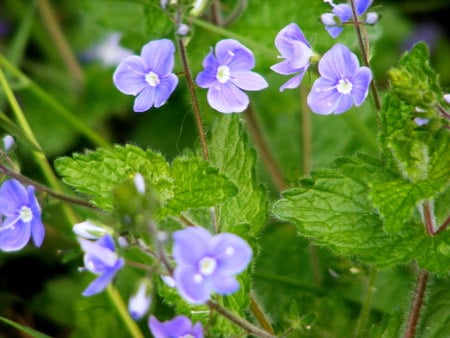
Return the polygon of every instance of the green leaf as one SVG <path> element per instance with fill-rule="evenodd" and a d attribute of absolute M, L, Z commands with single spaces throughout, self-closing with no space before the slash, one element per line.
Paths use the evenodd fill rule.
<path fill-rule="evenodd" d="M 0 317 L 0 321 L 1 321 L 25 333 L 29 335 L 34 338 L 52 338 L 49 336 L 44 334 L 25 326 L 13 321 L 1 316 Z"/>
<path fill-rule="evenodd" d="M 231 231 L 235 227 L 239 227 L 245 225 L 249 225 L 249 234 L 253 235 L 257 234 L 265 223 L 268 210 L 266 196 L 266 192 L 263 186 L 258 183 L 255 170 L 256 164 L 256 155 L 254 150 L 249 143 L 248 138 L 244 131 L 238 115 L 232 114 L 218 116 L 213 127 L 211 140 L 209 148 L 211 162 L 235 184 L 239 190 L 237 194 L 218 208 L 221 231 Z"/>

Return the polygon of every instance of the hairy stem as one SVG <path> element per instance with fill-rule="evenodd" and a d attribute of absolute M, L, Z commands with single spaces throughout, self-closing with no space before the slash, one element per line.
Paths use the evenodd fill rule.
<path fill-rule="evenodd" d="M 362 306 L 360 315 L 358 320 L 354 337 L 357 338 L 361 338 L 365 337 L 364 333 L 365 333 L 366 324 L 370 313 L 371 307 L 371 303 L 375 290 L 374 286 L 377 274 L 377 270 L 372 266 L 369 273 L 369 278 L 368 282 L 366 295 Z"/>
<path fill-rule="evenodd" d="M 159 238 L 158 230 L 153 220 L 149 220 L 148 226 L 149 232 L 153 240 L 154 246 L 155 251 L 156 249 L 156 253 L 157 257 L 160 261 L 165 267 L 170 275 L 172 275 L 174 270 L 173 266 L 172 266 L 169 258 L 168 257 L 162 242 Z"/>
<path fill-rule="evenodd" d="M 193 79 L 188 62 L 187 58 L 186 49 L 183 38 L 178 37 L 178 43 L 180 51 L 180 55 L 186 78 L 187 85 L 189 93 L 192 103 L 193 109 L 198 131 L 204 159 L 209 161 L 209 154 L 201 116 L 198 101 L 195 90 L 195 85 Z"/>
<path fill-rule="evenodd" d="M 210 299 L 206 304 L 210 309 L 216 311 L 230 321 L 240 327 L 247 332 L 247 333 L 260 338 L 273 338 L 277 336 L 262 330 L 223 307 L 218 303 Z"/>
<path fill-rule="evenodd" d="M 250 302 L 250 309 L 257 320 L 263 328 L 266 331 L 271 334 L 275 335 L 275 332 L 272 327 L 268 318 L 263 311 L 252 293 L 249 294 Z"/>
<path fill-rule="evenodd" d="M 435 233 L 435 235 L 445 230 L 450 224 L 450 215 L 449 215 L 440 226 Z"/>
<path fill-rule="evenodd" d="M 423 211 L 425 226 L 426 230 L 428 235 L 433 236 L 435 235 L 435 232 L 433 224 L 433 213 L 429 201 L 425 201 L 423 204 Z"/>
<path fill-rule="evenodd" d="M 285 181 L 281 170 L 278 164 L 270 151 L 268 146 L 265 140 L 259 127 L 253 112 L 251 105 L 250 104 L 244 114 L 244 115 L 248 128 L 253 139 L 259 151 L 261 158 L 265 165 L 273 181 L 273 182 L 280 191 L 287 189 L 287 185 Z"/>
<path fill-rule="evenodd" d="M 369 56 L 369 51 L 364 42 L 363 35 L 361 27 L 361 23 L 358 18 L 357 12 L 354 0 L 350 0 L 351 7 L 354 20 L 354 24 L 357 36 L 358 42 L 361 52 L 364 66 L 369 67 L 370 69 Z M 379 110 L 381 109 L 380 99 L 378 93 L 374 80 L 372 80 L 370 85 L 376 109 Z"/>
<path fill-rule="evenodd" d="M 429 272 L 423 269 L 419 271 L 416 287 L 412 304 L 408 319 L 405 333 L 403 338 L 415 338 L 417 329 L 419 323 L 420 313 L 424 302 L 426 289 L 429 276 Z"/>

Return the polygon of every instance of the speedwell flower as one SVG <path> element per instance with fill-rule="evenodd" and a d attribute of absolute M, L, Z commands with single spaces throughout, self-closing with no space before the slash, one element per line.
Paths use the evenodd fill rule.
<path fill-rule="evenodd" d="M 175 286 L 183 298 L 191 303 L 198 304 L 204 303 L 209 299 L 212 292 L 216 292 L 223 295 L 231 294 L 238 290 L 240 286 L 234 275 L 238 274 L 244 270 L 250 262 L 252 255 L 252 250 L 246 241 L 236 235 L 229 233 L 223 233 L 212 236 L 206 229 L 199 227 L 190 227 L 173 233 L 174 242 L 173 251 L 173 255 L 177 265 L 174 271 Z"/>
<path fill-rule="evenodd" d="M 201 88 L 208 88 L 207 99 L 211 107 L 222 113 L 243 112 L 247 107 L 249 103 L 249 98 L 242 90 L 258 91 L 265 88 L 269 85 L 262 76 L 250 70 L 255 67 L 255 61 L 253 53 L 247 48 L 235 40 L 231 39 L 220 40 L 216 45 L 215 49 L 210 51 L 203 61 L 204 70 L 197 75 L 196 82 Z"/>
<path fill-rule="evenodd" d="M 323 56 L 319 62 L 318 69 L 321 76 L 314 83 L 307 99 L 307 103 L 313 112 L 321 115 L 336 114 L 342 113 L 350 109 L 353 104 L 360 106 L 367 97 L 370 83 L 372 79 L 372 74 L 370 69 L 366 67 L 360 67 L 357 57 L 345 46 L 341 44 L 337 44 L 327 51 Z"/>
<path fill-rule="evenodd" d="M 291 23 L 282 29 L 277 35 L 275 39 L 275 44 L 281 55 L 280 57 L 286 59 L 272 66 L 271 69 L 276 72 L 283 75 L 288 75 L 297 74 L 280 87 L 280 92 L 287 88 L 295 88 L 299 86 L 310 64 L 310 59 L 313 54 L 311 47 L 300 28 L 295 23 Z"/>
<path fill-rule="evenodd" d="M 141 319 L 147 312 L 151 304 L 151 296 L 149 295 L 147 290 L 148 286 L 148 282 L 142 281 L 139 286 L 137 293 L 130 297 L 128 304 L 128 310 L 132 318 L 136 320 Z"/>
<path fill-rule="evenodd" d="M 40 247 L 43 241 L 45 233 L 45 229 L 41 220 L 41 209 L 35 196 L 35 188 L 32 186 L 25 187 L 18 181 L 14 179 L 5 180 L 0 189 L 0 250 L 5 251 L 16 251 L 22 249 L 29 241 L 31 236 L 36 247 Z"/>
<path fill-rule="evenodd" d="M 117 272 L 124 266 L 124 258 L 119 258 L 115 251 L 114 239 L 110 235 L 106 235 L 94 242 L 80 238 L 78 240 L 82 248 L 85 253 L 84 260 L 86 270 L 98 275 L 98 277 L 82 292 L 83 296 L 90 296 L 102 292 L 112 280 Z"/>
<path fill-rule="evenodd" d="M 191 321 L 188 317 L 184 316 L 177 316 L 171 320 L 163 322 L 159 322 L 154 316 L 150 316 L 148 323 L 151 332 L 155 338 L 184 338 L 182 337 L 191 338 L 202 338 L 204 337 L 202 325 L 199 321 L 193 325 Z"/>
<path fill-rule="evenodd" d="M 345 23 L 350 21 L 353 17 L 353 13 L 351 5 L 347 4 L 340 4 L 336 5 L 330 0 L 323 1 L 329 3 L 333 8 L 332 13 L 326 13 L 321 16 L 321 20 L 329 34 L 334 38 L 340 35 L 343 30 L 342 26 L 334 20 L 334 16 L 338 16 L 337 17 L 341 23 Z M 355 7 L 358 17 L 365 13 L 372 4 L 373 0 L 354 0 L 355 4 Z M 373 14 L 370 15 L 369 21 L 373 18 Z"/>
<path fill-rule="evenodd" d="M 178 79 L 176 75 L 172 73 L 174 65 L 174 59 L 175 47 L 172 41 L 165 39 L 151 41 L 142 48 L 141 56 L 132 55 L 124 59 L 118 66 L 113 75 L 113 81 L 115 85 L 122 93 L 136 96 L 133 108 L 135 112 L 143 112 L 153 107 L 159 108 L 165 103 L 176 87 L 178 83 Z"/>

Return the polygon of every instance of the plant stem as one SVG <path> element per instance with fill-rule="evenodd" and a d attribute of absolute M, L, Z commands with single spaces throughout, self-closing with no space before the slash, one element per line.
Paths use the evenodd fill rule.
<path fill-rule="evenodd" d="M 419 271 L 418 278 L 411 309 L 409 315 L 405 333 L 404 338 L 415 338 L 416 334 L 417 327 L 419 323 L 420 312 L 424 303 L 425 293 L 429 276 L 429 272 L 423 269 Z"/>
<path fill-rule="evenodd" d="M 201 116 L 198 102 L 195 90 L 195 86 L 190 69 L 187 58 L 186 49 L 183 38 L 177 37 L 180 51 L 180 55 L 186 78 L 187 85 L 190 96 L 192 102 L 194 114 L 199 134 L 200 141 L 203 153 L 203 157 L 205 160 L 209 160 L 209 154 Z"/>
<path fill-rule="evenodd" d="M 369 67 L 370 69 L 369 56 L 369 52 L 364 43 L 361 30 L 361 23 L 358 18 L 357 12 L 354 0 L 350 0 L 351 7 L 354 20 L 354 24 L 357 36 L 358 42 L 361 52 L 364 66 Z M 379 110 L 381 109 L 380 99 L 378 93 L 374 80 L 372 80 L 370 85 L 376 109 Z"/>
<path fill-rule="evenodd" d="M 270 151 L 268 146 L 265 140 L 259 127 L 253 112 L 251 105 L 250 104 L 244 114 L 245 119 L 249 130 L 261 156 L 261 158 L 265 165 L 274 183 L 279 191 L 286 190 L 288 186 L 285 181 L 281 170 L 278 164 Z"/>
<path fill-rule="evenodd" d="M 154 246 L 156 251 L 157 257 L 166 268 L 169 274 L 173 275 L 174 268 L 172 266 L 168 257 L 167 256 L 165 249 L 158 235 L 158 230 L 153 220 L 149 220 L 148 226 L 149 232 L 153 240 Z"/>
<path fill-rule="evenodd" d="M 445 230 L 450 224 L 450 214 L 444 221 L 435 233 L 435 235 Z"/>
<path fill-rule="evenodd" d="M 369 278 L 366 295 L 361 309 L 361 313 L 358 320 L 354 337 L 357 338 L 363 338 L 366 325 L 370 313 L 371 307 L 371 303 L 375 290 L 374 286 L 377 273 L 377 271 L 372 265 L 369 274 Z"/>
<path fill-rule="evenodd" d="M 132 319 L 128 313 L 127 308 L 120 295 L 116 289 L 110 284 L 107 288 L 106 291 L 108 297 L 112 302 L 114 304 L 118 314 L 130 334 L 131 337 L 136 338 L 144 338 L 144 337 L 136 323 Z"/>
<path fill-rule="evenodd" d="M 425 226 L 426 230 L 428 235 L 432 236 L 436 235 L 435 234 L 433 223 L 433 215 L 429 201 L 425 201 L 423 204 L 423 210 Z"/>
<path fill-rule="evenodd" d="M 271 334 L 275 335 L 275 332 L 272 327 L 269 320 L 263 311 L 252 293 L 249 294 L 250 302 L 250 309 L 257 320 L 263 328 L 266 331 Z"/>
<path fill-rule="evenodd" d="M 272 338 L 277 337 L 257 327 L 245 320 L 223 307 L 218 303 L 210 299 L 206 304 L 210 309 L 216 311 L 223 316 L 233 323 L 240 327 L 248 333 L 257 337 L 264 338 Z"/>
<path fill-rule="evenodd" d="M 307 95 L 307 89 L 303 83 L 300 87 L 300 102 L 301 114 L 302 146 L 302 152 L 303 150 L 302 159 L 302 170 L 304 176 L 309 176 L 312 166 L 312 129 L 311 112 L 308 106 L 306 101 Z"/>

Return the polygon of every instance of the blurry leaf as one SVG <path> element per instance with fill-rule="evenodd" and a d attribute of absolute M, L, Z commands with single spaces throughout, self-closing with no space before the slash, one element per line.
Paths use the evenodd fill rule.
<path fill-rule="evenodd" d="M 18 330 L 22 331 L 27 334 L 34 338 L 51 338 L 51 337 L 41 333 L 28 327 L 22 325 L 6 318 L 1 316 L 0 317 L 0 321 L 1 321 L 9 325 L 18 329 Z"/>
<path fill-rule="evenodd" d="M 418 336 L 425 338 L 447 338 L 450 331 L 450 298 L 447 285 L 445 283 L 439 283 L 443 286 L 435 290 L 428 300 L 426 309 L 421 321 Z"/>

